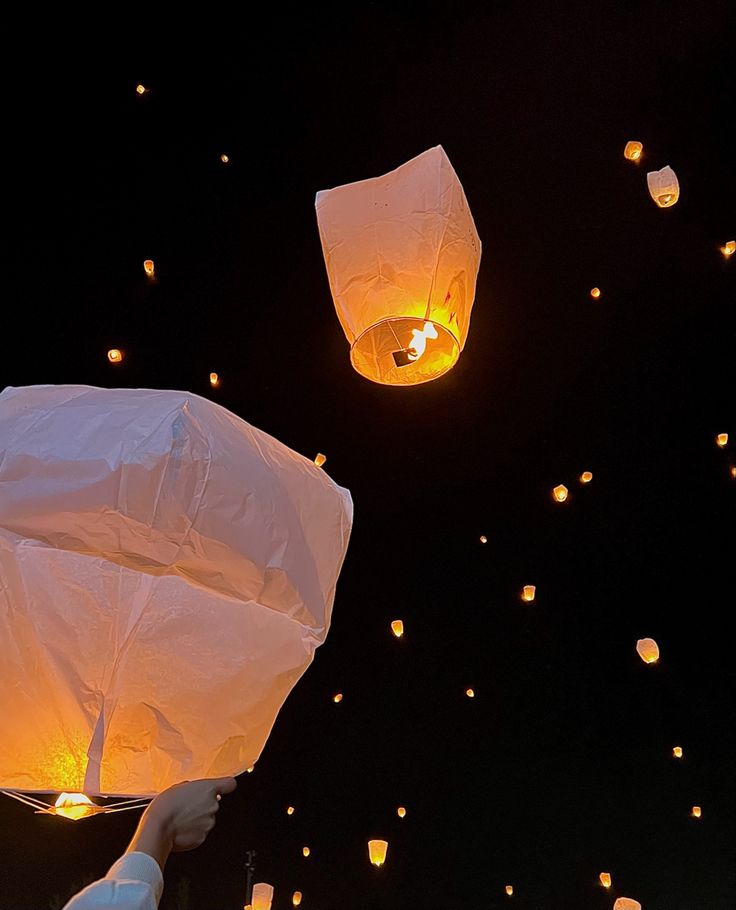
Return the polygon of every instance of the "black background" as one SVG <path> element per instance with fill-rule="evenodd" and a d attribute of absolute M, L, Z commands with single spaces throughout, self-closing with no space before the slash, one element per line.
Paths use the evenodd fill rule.
<path fill-rule="evenodd" d="M 244 851 L 257 850 L 257 878 L 276 885 L 275 910 L 285 910 L 296 887 L 304 892 L 303 910 L 440 909 L 605 910 L 618 894 L 636 897 L 646 910 L 730 910 L 736 905 L 733 695 L 734 521 L 734 269 L 717 248 L 736 234 L 733 15 L 730 3 L 528 3 L 325 6 L 288 11 L 204 9 L 188 20 L 151 21 L 145 8 L 108 8 L 105 20 L 60 18 L 44 31 L 10 30 L 20 59 L 5 80 L 6 222 L 11 231 L 0 342 L 0 385 L 63 383 L 185 389 L 210 397 L 307 456 L 326 452 L 328 473 L 353 492 L 357 517 L 328 641 L 286 704 L 256 769 L 222 805 L 217 829 L 199 851 L 170 860 L 163 907 L 236 910 L 244 905 Z M 484 248 L 469 340 L 458 365 L 447 377 L 413 390 L 376 387 L 353 372 L 330 298 L 313 211 L 315 191 L 384 172 L 441 142 L 464 184 Z M 136 822 L 133 813 L 66 824 L 6 800 L 0 804 L 1 910 L 58 907 L 84 877 L 99 875 L 123 848 Z M 683 188 L 676 207 L 660 211 L 647 194 L 646 170 L 673 165 Z M 365 841 L 374 835 L 390 840 L 387 866 L 369 866 Z M 645 667 L 633 647 L 645 635 L 658 639 L 661 661 Z M 628 138 L 645 143 L 640 167 L 622 158 Z M 114 345 L 127 353 L 122 367 L 108 365 L 105 351 Z M 407 624 L 404 640 L 393 639 L 388 623 L 399 616 Z M 549 496 L 557 482 L 572 490 L 564 506 Z M 535 604 L 520 603 L 519 590 L 537 584 Z M 155 259 L 157 282 L 146 281 L 142 259 Z M 614 875 L 610 894 L 597 884 L 602 869 Z M 713 443 L 718 431 L 732 434 L 725 452 Z M 209 389 L 209 371 L 222 375 L 221 389 Z M 583 469 L 595 474 L 586 488 L 575 479 Z"/>

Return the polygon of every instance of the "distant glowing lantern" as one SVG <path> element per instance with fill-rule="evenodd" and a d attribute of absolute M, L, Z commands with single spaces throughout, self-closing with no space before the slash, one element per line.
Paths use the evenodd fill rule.
<path fill-rule="evenodd" d="M 319 452 L 315 457 L 314 462 L 317 467 L 321 467 L 325 464 L 327 459 L 325 455 Z"/>
<path fill-rule="evenodd" d="M 395 637 L 400 638 L 404 635 L 404 625 L 402 620 L 398 619 L 391 622 L 391 629 Z"/>
<path fill-rule="evenodd" d="M 552 493 L 553 491 L 553 497 L 557 502 L 562 503 L 567 499 L 568 495 L 568 488 L 561 484 L 554 487 Z"/>
<path fill-rule="evenodd" d="M 652 198 L 659 207 L 669 207 L 674 205 L 678 201 L 680 192 L 679 183 L 673 168 L 666 166 L 658 171 L 652 171 L 647 174 L 647 182 L 650 194 Z"/>
<path fill-rule="evenodd" d="M 254 770 L 255 765 L 251 765 L 246 768 L 246 772 L 248 773 L 252 773 Z"/>
<path fill-rule="evenodd" d="M 716 437 L 716 442 L 719 447 L 723 448 L 728 444 L 729 438 L 729 433 L 719 433 Z"/>
<path fill-rule="evenodd" d="M 692 807 L 692 816 L 695 818 L 701 818 L 702 814 L 702 807 L 696 805 Z"/>
<path fill-rule="evenodd" d="M 388 846 L 387 840 L 374 839 L 373 840 L 369 840 L 368 845 L 370 862 L 377 867 L 382 866 L 385 862 Z"/>
<path fill-rule="evenodd" d="M 475 697 L 475 693 L 473 688 L 467 688 L 465 692 L 466 696 L 469 698 L 473 698 Z"/>
<path fill-rule="evenodd" d="M 62 815 L 86 815 L 96 795 L 151 796 L 184 779 L 238 775 L 257 762 L 282 705 L 327 636 L 337 580 L 347 546 L 353 509 L 348 494 L 289 448 L 204 397 L 182 392 L 50 385 L 7 389 L 0 394 L 0 654 L 0 741 L 14 748 L 0 747 L 0 790 L 28 800 L 28 793 L 72 794 L 51 808 L 73 810 Z M 109 668 L 111 690 L 100 690 L 102 666 Z M 16 614 L 29 620 L 19 645 Z M 117 633 L 125 635 L 125 660 L 120 662 Z"/>
<path fill-rule="evenodd" d="M 147 91 L 146 87 L 142 84 L 138 84 L 136 87 L 136 92 L 139 96 L 145 94 L 146 90 Z"/>
<path fill-rule="evenodd" d="M 310 847 L 306 846 L 305 845 L 302 849 L 303 856 L 305 857 L 309 857 L 311 852 Z"/>
<path fill-rule="evenodd" d="M 590 291 L 590 295 L 593 299 L 597 299 L 601 297 L 601 292 L 600 288 L 596 287 L 593 287 Z"/>
<path fill-rule="evenodd" d="M 610 872 L 600 872 L 599 879 L 602 886 L 607 889 L 610 889 L 612 884 L 612 878 Z"/>
<path fill-rule="evenodd" d="M 625 897 L 620 897 L 615 901 L 613 910 L 642 910 L 642 904 L 633 899 Z"/>
<path fill-rule="evenodd" d="M 679 759 L 683 757 L 683 751 L 682 747 L 676 745 L 673 749 L 673 755 L 674 757 Z"/>
<path fill-rule="evenodd" d="M 397 813 L 398 817 L 403 819 L 406 815 L 406 808 L 400 805 L 397 809 Z"/>
<path fill-rule="evenodd" d="M 337 704 L 341 702 L 343 699 L 343 694 L 341 693 L 336 693 L 333 697 L 333 702 Z"/>
<path fill-rule="evenodd" d="M 252 910 L 271 910 L 274 890 L 272 885 L 264 883 L 257 883 L 253 885 L 252 898 Z"/>
<path fill-rule="evenodd" d="M 297 890 L 293 892 L 292 899 L 292 903 L 294 907 L 298 907 L 301 903 L 302 899 L 302 892 Z"/>
<path fill-rule="evenodd" d="M 211 372 L 209 376 L 209 381 L 212 387 L 218 387 L 220 383 L 219 375 L 215 372 Z"/>
<path fill-rule="evenodd" d="M 317 220 L 331 289 L 339 320 L 350 344 L 352 365 L 361 375 L 380 384 L 406 386 L 436 379 L 454 366 L 466 342 L 481 252 L 481 245 L 463 189 L 442 146 L 434 147 L 382 177 L 358 181 L 316 194 Z"/>
<path fill-rule="evenodd" d="M 143 264 L 144 270 L 147 277 L 151 278 L 155 278 L 155 266 L 154 261 L 150 259 L 146 259 Z"/>
<path fill-rule="evenodd" d="M 592 472 L 588 471 L 584 471 L 580 476 L 580 483 L 586 484 L 592 481 L 593 477 Z"/>
<path fill-rule="evenodd" d="M 643 152 L 643 144 L 639 141 L 632 140 L 627 142 L 624 151 L 625 158 L 632 161 L 639 161 Z"/>
<path fill-rule="evenodd" d="M 719 248 L 724 257 L 728 259 L 731 256 L 736 252 L 736 240 L 730 240 L 723 246 Z"/>
<path fill-rule="evenodd" d="M 225 164 L 229 163 L 230 160 L 228 155 L 223 153 L 220 157 L 221 162 Z"/>
<path fill-rule="evenodd" d="M 636 648 L 637 652 L 643 661 L 648 664 L 654 663 L 658 661 L 660 655 L 659 648 L 656 642 L 652 639 L 645 639 L 637 640 Z"/>
<path fill-rule="evenodd" d="M 288 806 L 286 812 L 289 816 L 293 815 L 295 811 L 295 807 L 293 806 Z"/>
<path fill-rule="evenodd" d="M 481 535 L 479 539 L 482 544 L 486 544 L 488 540 L 488 539 L 486 535 Z"/>
<path fill-rule="evenodd" d="M 525 585 L 522 590 L 521 599 L 526 602 L 530 602 L 534 601 L 536 593 L 536 585 Z"/>
<path fill-rule="evenodd" d="M 730 476 L 735 479 L 736 479 L 736 465 L 732 465 L 730 468 Z"/>
<path fill-rule="evenodd" d="M 506 885 L 505 888 L 505 892 L 508 896 L 512 896 L 514 892 L 514 889 L 512 885 Z"/>
<path fill-rule="evenodd" d="M 121 350 L 113 348 L 113 349 L 108 350 L 107 355 L 109 362 L 114 364 L 118 364 L 122 362 L 123 358 L 123 354 Z"/>

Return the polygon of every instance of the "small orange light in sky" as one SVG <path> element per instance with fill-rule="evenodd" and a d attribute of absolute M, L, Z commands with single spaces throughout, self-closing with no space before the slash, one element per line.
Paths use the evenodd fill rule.
<path fill-rule="evenodd" d="M 627 142 L 624 151 L 625 158 L 632 161 L 640 161 L 643 151 L 643 144 L 639 141 L 632 140 Z"/>
<path fill-rule="evenodd" d="M 319 452 L 315 457 L 314 462 L 317 467 L 321 467 L 325 464 L 327 459 L 325 455 Z"/>
<path fill-rule="evenodd" d="M 391 622 L 391 629 L 395 637 L 400 638 L 404 635 L 404 625 L 402 620 L 398 619 Z"/>
<path fill-rule="evenodd" d="M 580 476 L 580 482 L 586 484 L 592 481 L 593 477 L 592 472 L 588 471 L 584 471 Z"/>
<path fill-rule="evenodd" d="M 136 92 L 139 96 L 143 95 L 147 91 L 146 87 L 142 84 L 138 84 L 136 87 Z"/>
<path fill-rule="evenodd" d="M 113 348 L 113 349 L 108 350 L 107 355 L 109 361 L 114 364 L 118 364 L 122 362 L 123 358 L 123 354 L 121 350 Z"/>
<path fill-rule="evenodd" d="M 526 602 L 530 602 L 534 601 L 536 594 L 536 585 L 525 585 L 522 590 L 521 599 Z"/>
<path fill-rule="evenodd" d="M 568 488 L 561 484 L 554 487 L 552 492 L 555 500 L 560 503 L 564 502 L 568 496 Z"/>
<path fill-rule="evenodd" d="M 340 703 L 343 699 L 343 694 L 341 693 L 336 693 L 333 697 L 333 702 L 337 704 L 338 703 Z"/>
<path fill-rule="evenodd" d="M 683 757 L 683 751 L 682 747 L 676 745 L 673 749 L 673 753 L 674 757 L 679 759 Z"/>
<path fill-rule="evenodd" d="M 731 256 L 736 252 L 736 241 L 730 240 L 723 246 L 719 248 L 724 257 L 727 259 Z"/>
<path fill-rule="evenodd" d="M 474 698 L 475 694 L 474 689 L 470 688 L 467 688 L 465 692 L 466 696 L 469 698 Z"/>
<path fill-rule="evenodd" d="M 728 444 L 729 438 L 729 433 L 719 433 L 716 437 L 716 442 L 719 447 L 723 448 Z"/>
<path fill-rule="evenodd" d="M 600 872 L 599 879 L 602 886 L 607 889 L 610 889 L 612 882 L 611 874 L 607 872 Z"/>
<path fill-rule="evenodd" d="M 229 163 L 230 160 L 228 155 L 223 153 L 220 157 L 221 162 L 225 164 Z"/>
<path fill-rule="evenodd" d="M 143 263 L 144 271 L 147 277 L 152 278 L 155 276 L 155 270 L 154 261 L 150 259 L 146 259 Z"/>
<path fill-rule="evenodd" d="M 590 296 L 594 299 L 597 299 L 601 297 L 601 292 L 600 288 L 596 287 L 593 287 L 590 292 Z"/>

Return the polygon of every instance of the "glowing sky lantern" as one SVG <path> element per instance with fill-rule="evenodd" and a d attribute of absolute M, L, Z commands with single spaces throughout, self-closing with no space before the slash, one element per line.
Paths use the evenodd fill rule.
<path fill-rule="evenodd" d="M 297 890 L 293 892 L 292 899 L 292 903 L 294 907 L 298 907 L 301 903 L 302 899 L 302 892 Z"/>
<path fill-rule="evenodd" d="M 702 814 L 702 809 L 699 805 L 694 805 L 692 808 L 692 816 L 695 818 L 701 818 Z"/>
<path fill-rule="evenodd" d="M 311 853 L 310 847 L 306 846 L 305 845 L 302 849 L 302 853 L 304 857 L 309 857 Z"/>
<path fill-rule="evenodd" d="M 530 602 L 534 601 L 536 594 L 536 585 L 525 585 L 522 590 L 521 599 L 526 602 Z"/>
<path fill-rule="evenodd" d="M 612 878 L 610 872 L 601 872 L 599 876 L 599 880 L 602 886 L 607 889 L 610 889 L 612 882 Z"/>
<path fill-rule="evenodd" d="M 405 818 L 406 814 L 406 808 L 400 805 L 397 809 L 397 814 L 399 818 Z"/>
<path fill-rule="evenodd" d="M 343 694 L 341 693 L 338 693 L 334 694 L 333 699 L 332 699 L 334 703 L 339 704 L 343 699 Z"/>
<path fill-rule="evenodd" d="M 511 896 L 513 896 L 514 890 L 513 886 L 509 884 L 505 886 L 505 891 L 506 895 Z"/>
<path fill-rule="evenodd" d="M 481 535 L 479 539 L 482 544 L 486 544 L 488 540 L 488 539 L 486 535 Z"/>
<path fill-rule="evenodd" d="M 107 357 L 110 363 L 114 364 L 118 364 L 122 362 L 124 357 L 123 353 L 120 349 L 114 348 L 107 351 Z"/>
<path fill-rule="evenodd" d="M 613 910 L 642 910 L 642 904 L 633 899 L 625 897 L 618 897 L 614 904 Z"/>
<path fill-rule="evenodd" d="M 370 862 L 377 867 L 382 866 L 385 862 L 387 853 L 388 845 L 387 841 L 378 839 L 373 839 L 368 841 L 368 845 Z"/>
<path fill-rule="evenodd" d="M 323 467 L 327 459 L 325 455 L 319 452 L 315 457 L 314 462 L 317 467 Z"/>
<path fill-rule="evenodd" d="M 293 815 L 295 811 L 295 807 L 293 806 L 288 806 L 286 812 L 289 816 Z"/>
<path fill-rule="evenodd" d="M 659 647 L 654 639 L 646 638 L 637 641 L 636 648 L 638 654 L 645 663 L 650 664 L 657 662 L 660 656 Z"/>
<path fill-rule="evenodd" d="M 398 619 L 391 622 L 391 628 L 392 632 L 396 638 L 401 638 L 404 633 L 404 624 L 402 620 Z"/>
<path fill-rule="evenodd" d="M 155 278 L 155 266 L 154 261 L 150 259 L 146 259 L 143 263 L 144 271 L 148 278 Z"/>
<path fill-rule="evenodd" d="M 736 240 L 728 240 L 720 249 L 721 252 L 726 259 L 730 258 L 736 251 Z"/>
<path fill-rule="evenodd" d="M 211 372 L 209 375 L 209 382 L 212 387 L 218 387 L 220 384 L 220 380 L 219 375 L 215 372 Z"/>
<path fill-rule="evenodd" d="M 257 883 L 253 885 L 252 898 L 252 910 L 271 910 L 274 890 L 272 885 L 265 883 Z"/>
<path fill-rule="evenodd" d="M 683 757 L 683 751 L 682 747 L 678 746 L 674 746 L 676 747 L 673 747 L 673 755 L 674 757 L 679 759 Z"/>
<path fill-rule="evenodd" d="M 148 797 L 181 780 L 239 774 L 257 761 L 283 702 L 328 633 L 337 579 L 348 541 L 352 517 L 351 497 L 309 461 L 211 401 L 183 392 L 96 389 L 69 385 L 6 389 L 0 396 L 0 589 L 5 606 L 0 621 L 0 789 L 28 793 Z M 16 616 L 26 617 L 20 631 Z"/>
<path fill-rule="evenodd" d="M 317 219 L 329 281 L 339 320 L 350 344 L 352 365 L 360 374 L 377 383 L 404 386 L 435 380 L 454 366 L 466 342 L 481 252 L 481 245 L 463 189 L 441 145 L 423 153 L 388 174 L 319 192 L 316 198 Z"/>
<path fill-rule="evenodd" d="M 590 483 L 593 478 L 592 472 L 588 471 L 584 471 L 580 476 L 580 482 L 584 484 Z"/>
<path fill-rule="evenodd" d="M 255 769 L 255 765 L 251 764 L 245 769 L 246 771 L 246 773 L 253 773 L 254 769 Z"/>
<path fill-rule="evenodd" d="M 146 93 L 147 89 L 146 88 L 143 84 L 137 84 L 136 89 L 136 93 L 140 96 Z"/>
<path fill-rule="evenodd" d="M 719 433 L 716 437 L 716 442 L 719 447 L 723 448 L 728 444 L 729 438 L 729 433 Z"/>
<path fill-rule="evenodd" d="M 590 296 L 594 299 L 600 299 L 602 293 L 599 287 L 593 287 L 590 291 Z"/>
<path fill-rule="evenodd" d="M 568 488 L 561 484 L 554 487 L 552 492 L 554 500 L 560 503 L 564 502 L 568 497 Z"/>
<path fill-rule="evenodd" d="M 229 163 L 230 160 L 228 155 L 223 153 L 220 157 L 221 162 L 225 164 Z"/>
<path fill-rule="evenodd" d="M 627 142 L 624 151 L 625 158 L 632 161 L 638 161 L 641 159 L 643 151 L 643 145 L 640 141 L 632 140 Z"/>
<path fill-rule="evenodd" d="M 475 696 L 475 692 L 473 688 L 467 688 L 465 691 L 466 696 L 469 698 L 474 698 Z"/>
<path fill-rule="evenodd" d="M 649 191 L 652 198 L 659 207 L 671 207 L 678 201 L 680 192 L 679 183 L 673 168 L 666 166 L 658 171 L 652 171 L 647 174 L 647 182 Z"/>

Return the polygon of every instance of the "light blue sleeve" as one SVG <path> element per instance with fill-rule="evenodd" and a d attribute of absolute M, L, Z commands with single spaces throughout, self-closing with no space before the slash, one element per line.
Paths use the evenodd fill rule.
<path fill-rule="evenodd" d="M 104 878 L 89 885 L 66 904 L 63 910 L 125 910 L 157 910 L 163 887 L 163 877 L 157 862 L 147 854 L 134 852 L 125 855 L 114 864 Z"/>

